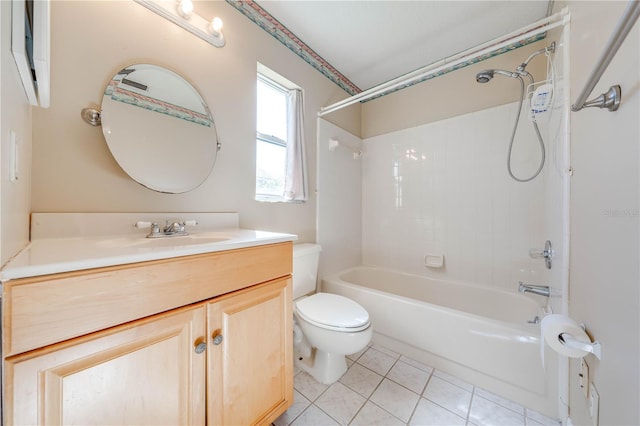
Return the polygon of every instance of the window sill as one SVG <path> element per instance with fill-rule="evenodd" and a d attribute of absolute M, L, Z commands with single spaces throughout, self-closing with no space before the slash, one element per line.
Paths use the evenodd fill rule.
<path fill-rule="evenodd" d="M 280 196 L 266 195 L 256 195 L 255 197 L 255 201 L 261 202 L 272 203 L 278 203 L 297 204 L 301 204 L 306 202 L 302 200 L 286 200 L 282 197 Z"/>

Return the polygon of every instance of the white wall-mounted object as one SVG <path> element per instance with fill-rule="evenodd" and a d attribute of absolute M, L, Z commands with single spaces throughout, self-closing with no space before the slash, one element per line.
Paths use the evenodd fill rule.
<path fill-rule="evenodd" d="M 541 323 L 541 335 L 544 339 L 541 343 L 541 355 L 544 363 L 544 353 L 543 348 L 545 342 L 553 350 L 561 355 L 573 358 L 582 358 L 590 353 L 600 360 L 602 359 L 602 345 L 597 341 L 592 342 L 590 337 L 586 333 L 586 328 L 583 324 L 579 324 L 565 315 L 557 314 L 552 314 L 544 317 Z"/>
<path fill-rule="evenodd" d="M 329 151 L 325 145 L 329 139 L 337 139 L 351 146 L 362 147 L 362 140 L 355 135 L 323 119 L 317 119 L 318 139 L 318 146 L 317 153 L 318 159 L 317 182 L 317 229 L 316 242 L 323 247 L 322 260 L 319 266 L 319 278 L 362 264 L 362 205 L 361 201 L 363 161 L 354 161 L 349 156 Z"/>
<path fill-rule="evenodd" d="M 343 143 L 342 143 L 336 138 L 330 138 L 329 141 L 328 145 L 329 151 L 335 151 L 337 147 L 341 146 L 351 151 L 352 151 L 354 160 L 355 159 L 359 159 L 362 155 L 362 151 L 354 148 L 347 144 Z"/>
<path fill-rule="evenodd" d="M 216 47 L 222 48 L 226 42 L 222 30 L 223 24 L 221 18 L 215 17 L 210 21 L 208 21 L 197 14 L 193 10 L 193 3 L 189 0 L 183 0 L 179 1 L 173 0 L 133 0 L 136 2 L 186 30 Z"/>
<path fill-rule="evenodd" d="M 48 107 L 50 102 L 50 5 L 49 0 L 35 0 L 31 9 L 33 16 L 29 16 L 25 0 L 12 0 L 12 39 L 11 48 L 22 82 L 29 103 L 34 106 Z M 32 67 L 35 72 L 35 81 L 33 77 Z"/>
<path fill-rule="evenodd" d="M 444 264 L 444 255 L 442 254 L 427 254 L 424 256 L 424 260 L 425 266 L 426 266 L 430 268 L 443 268 Z"/>
<path fill-rule="evenodd" d="M 18 143 L 15 130 L 10 130 L 10 152 L 9 157 L 10 164 L 9 169 L 10 177 L 10 181 L 13 182 L 17 181 L 19 176 L 19 168 L 18 166 L 19 162 Z"/>

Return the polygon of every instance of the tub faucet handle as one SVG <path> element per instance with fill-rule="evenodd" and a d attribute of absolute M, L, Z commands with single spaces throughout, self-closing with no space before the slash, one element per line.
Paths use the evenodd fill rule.
<path fill-rule="evenodd" d="M 534 248 L 529 249 L 529 257 L 536 259 L 545 259 L 545 265 L 547 269 L 551 269 L 552 263 L 552 258 L 554 254 L 551 243 L 548 239 L 545 243 L 544 249 Z"/>

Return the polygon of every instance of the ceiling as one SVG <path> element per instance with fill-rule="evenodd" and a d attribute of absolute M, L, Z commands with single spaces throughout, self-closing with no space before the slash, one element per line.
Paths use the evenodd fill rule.
<path fill-rule="evenodd" d="M 495 38 L 513 31 L 545 17 L 550 2 L 546 0 L 520 1 L 370 1 L 366 0 L 354 1 L 287 1 L 257 0 L 257 4 L 271 15 L 304 44 L 340 73 L 361 91 Z"/>

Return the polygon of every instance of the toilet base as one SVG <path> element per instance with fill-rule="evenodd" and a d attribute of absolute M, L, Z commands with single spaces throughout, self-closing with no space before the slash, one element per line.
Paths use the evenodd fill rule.
<path fill-rule="evenodd" d="M 329 385 L 334 383 L 347 371 L 347 367 L 345 355 L 325 352 L 313 347 L 311 356 L 305 357 L 297 353 L 295 355 L 295 364 L 297 367 L 311 375 L 314 379 L 323 384 Z"/>

